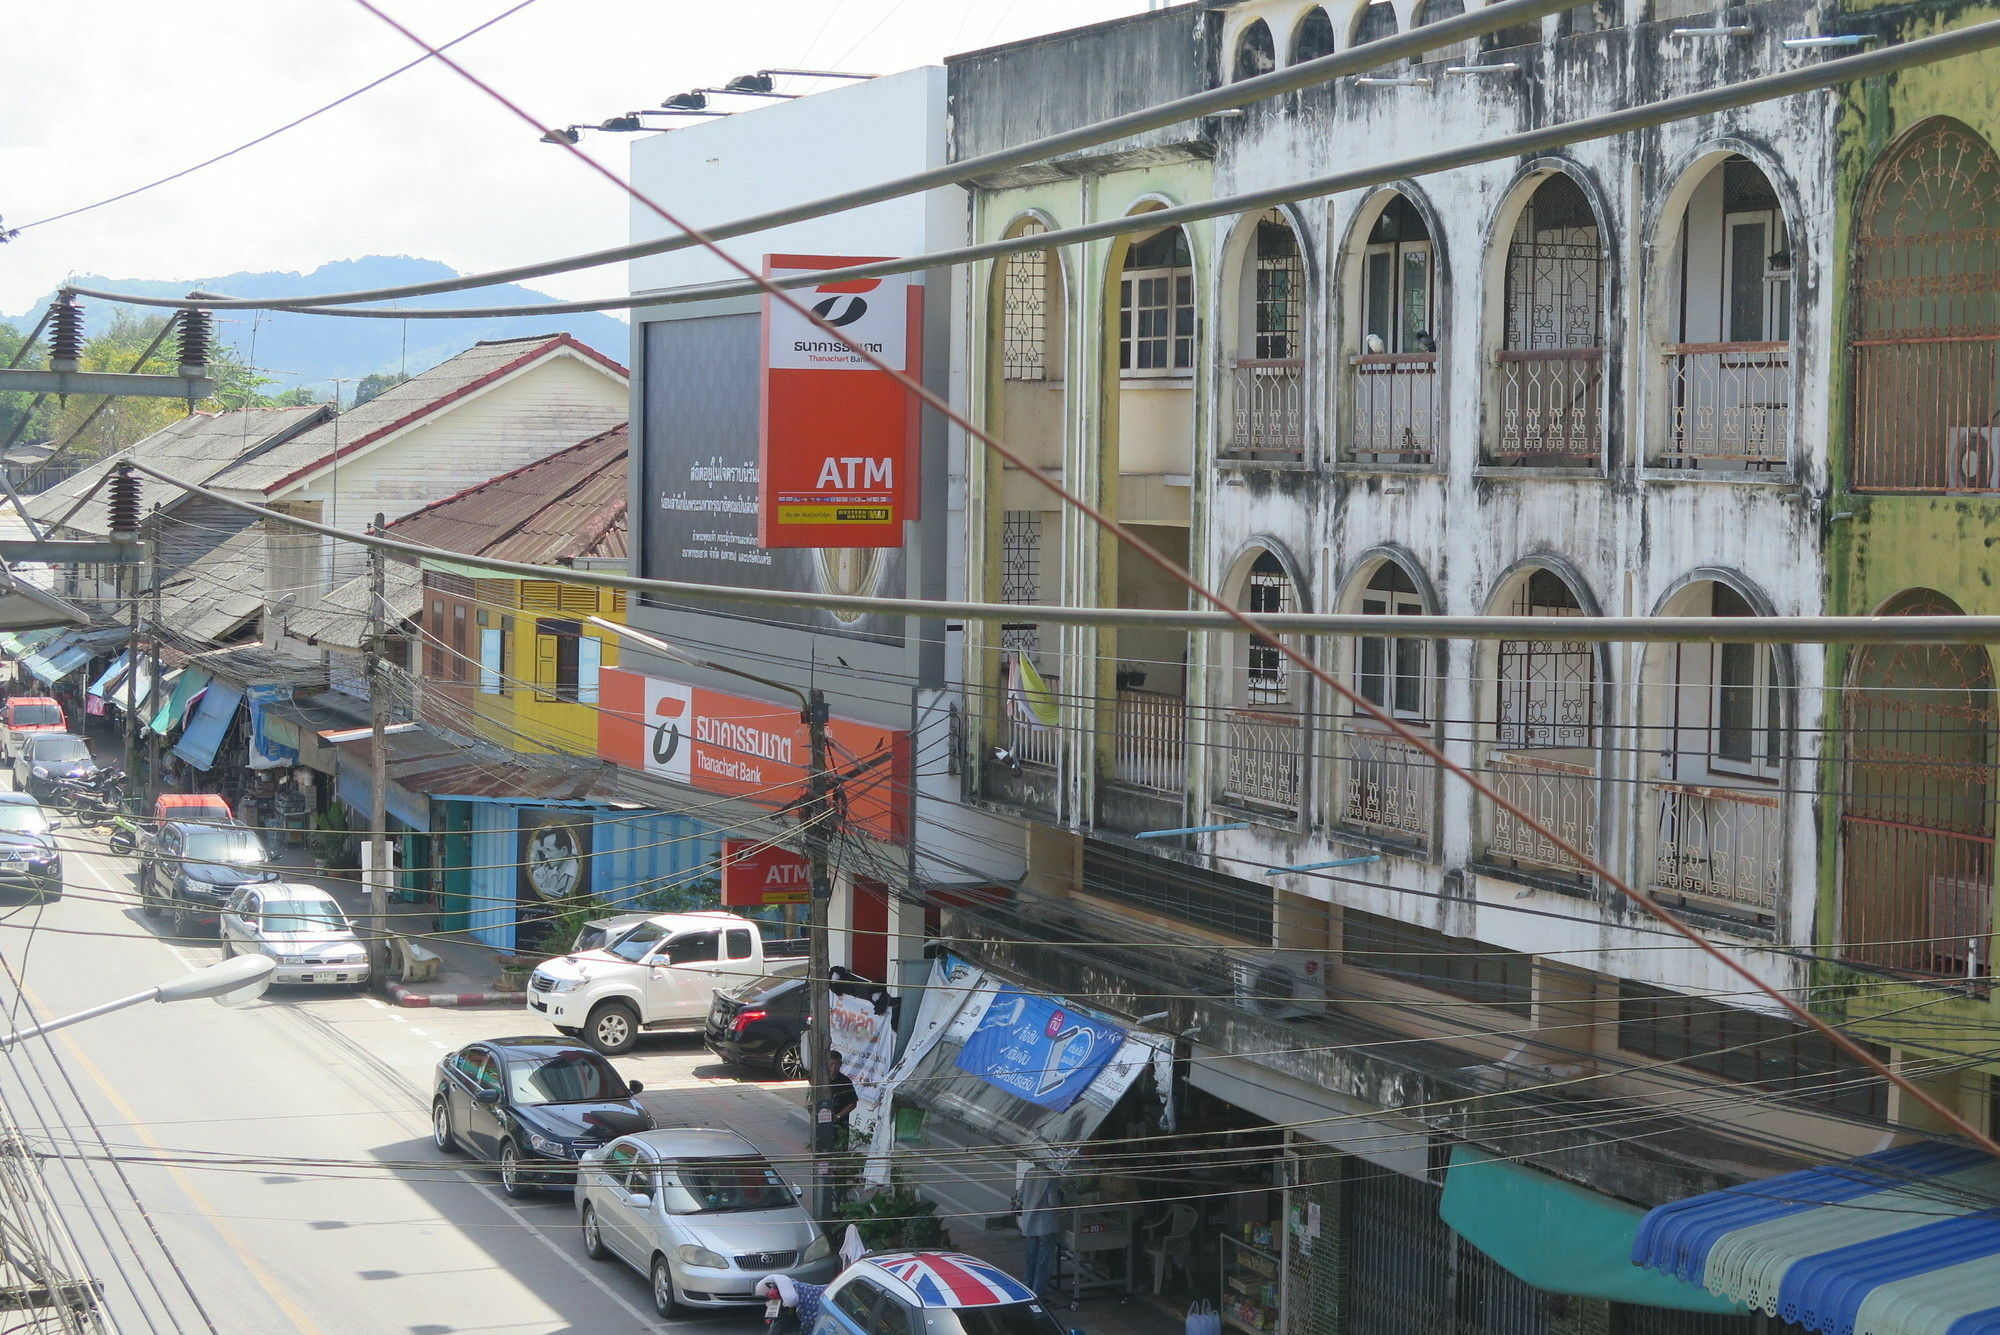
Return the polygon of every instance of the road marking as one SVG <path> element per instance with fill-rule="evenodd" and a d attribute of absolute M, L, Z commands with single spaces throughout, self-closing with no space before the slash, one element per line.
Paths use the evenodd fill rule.
<path fill-rule="evenodd" d="M 416 1036 L 423 1037 L 429 1037 L 428 1031 L 411 1025 L 409 1029 L 410 1033 Z"/>
<path fill-rule="evenodd" d="M 450 1051 L 449 1045 L 441 1041 L 433 1039 L 431 1042 L 432 1046 L 442 1051 Z"/>
<path fill-rule="evenodd" d="M 360 998 L 370 1005 L 376 1008 L 386 1010 L 390 1009 L 385 1003 L 374 997 L 365 995 Z"/>

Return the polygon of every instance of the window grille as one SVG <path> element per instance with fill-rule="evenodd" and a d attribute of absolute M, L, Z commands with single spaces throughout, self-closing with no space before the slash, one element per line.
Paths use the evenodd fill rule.
<path fill-rule="evenodd" d="M 1273 209 L 1261 217 L 1256 228 L 1255 281 L 1255 356 L 1260 359 L 1290 359 L 1299 357 L 1304 291 L 1304 268 L 1295 233 L 1281 213 Z"/>
<path fill-rule="evenodd" d="M 1544 180 L 1520 215 L 1508 248 L 1505 311 L 1505 347 L 1510 350 L 1535 351 L 1597 348 L 1601 344 L 1603 324 L 1603 254 L 1598 222 L 1579 185 L 1560 173 Z"/>
<path fill-rule="evenodd" d="M 1254 561 L 1249 574 L 1246 595 L 1247 610 L 1254 616 L 1288 613 L 1295 610 L 1292 582 L 1282 563 L 1271 552 L 1262 552 Z M 1252 639 L 1246 652 L 1246 676 L 1250 698 L 1262 701 L 1283 697 L 1287 693 L 1289 661 L 1274 640 L 1259 636 Z"/>
<path fill-rule="evenodd" d="M 1543 639 L 1500 641 L 1498 647 L 1498 743 L 1506 749 L 1588 748 L 1595 745 L 1595 652 L 1588 642 Z M 1521 583 L 1509 613 L 1525 617 L 1583 616 L 1583 609 L 1565 582 L 1551 571 L 1537 570 Z"/>
<path fill-rule="evenodd" d="M 1037 250 L 1017 253 L 1007 258 L 1004 269 L 1002 301 L 1003 378 L 1010 380 L 1046 380 L 1049 252 Z M 1045 224 L 1030 220 L 1019 227 L 1017 235 L 1026 236 L 1046 232 Z"/>
<path fill-rule="evenodd" d="M 1008 604 L 1025 605 L 1040 602 L 1040 569 L 1042 514 L 1034 511 L 1005 511 L 1002 518 L 1000 584 L 1000 601 Z M 1005 650 L 1034 654 L 1038 649 L 1038 627 L 1032 624 L 1007 624 L 1002 627 L 1001 643 Z"/>

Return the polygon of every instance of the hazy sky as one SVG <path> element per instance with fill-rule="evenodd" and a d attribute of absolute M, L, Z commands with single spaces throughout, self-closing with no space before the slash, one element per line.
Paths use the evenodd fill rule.
<path fill-rule="evenodd" d="M 308 270 L 327 260 L 371 253 L 416 254 L 475 271 L 624 241 L 627 203 L 615 189 L 433 61 L 298 129 L 173 184 L 81 216 L 33 228 L 0 250 L 0 312 L 20 312 L 71 272 L 168 279 L 250 270 Z M 415 48 L 352 0 L 203 0 L 182 6 L 150 0 L 71 0 L 6 5 L 7 40 L 0 52 L 0 219 L 13 228 L 164 175 L 259 134 L 379 76 L 415 55 Z M 541 0 L 453 50 L 453 54 L 539 117 L 554 123 L 593 122 L 755 69 L 778 66 L 888 73 L 1001 41 L 1139 11 L 1142 0 L 786 0 Z M 433 41 L 446 41 L 508 7 L 511 0 L 380 0 L 384 8 Z M 622 268 L 542 279 L 535 285 L 569 299 L 625 291 Z M 630 136 L 599 132 L 582 143 L 623 174 Z"/>

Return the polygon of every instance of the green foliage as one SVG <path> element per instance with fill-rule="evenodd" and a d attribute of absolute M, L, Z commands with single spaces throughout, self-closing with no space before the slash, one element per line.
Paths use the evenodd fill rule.
<path fill-rule="evenodd" d="M 344 802 L 337 801 L 314 821 L 314 833 L 310 840 L 315 856 L 323 861 L 328 870 L 359 870 L 360 841 L 352 829 L 352 815 Z"/>
<path fill-rule="evenodd" d="M 937 1216 L 937 1204 L 919 1195 L 897 1178 L 889 1186 L 859 1199 L 847 1201 L 835 1212 L 836 1223 L 852 1222 L 856 1226 L 869 1250 L 897 1250 L 917 1248 L 948 1248 L 952 1246 L 949 1234 Z"/>
<path fill-rule="evenodd" d="M 524 953 L 552 956 L 568 952 L 582 929 L 590 922 L 607 915 L 606 905 L 588 893 L 566 897 L 549 903 L 550 915 L 533 922 L 533 932 Z"/>
<path fill-rule="evenodd" d="M 720 907 L 720 880 L 710 876 L 699 880 L 659 885 L 625 902 L 623 912 L 672 913 L 715 909 Z"/>
<path fill-rule="evenodd" d="M 410 378 L 407 374 L 382 372 L 363 376 L 358 383 L 353 406 L 358 406 L 369 401 L 397 385 L 402 384 Z"/>

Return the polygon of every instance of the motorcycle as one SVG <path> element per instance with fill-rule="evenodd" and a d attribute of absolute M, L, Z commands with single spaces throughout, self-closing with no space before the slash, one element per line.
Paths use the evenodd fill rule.
<path fill-rule="evenodd" d="M 125 812 L 125 774 L 114 768 L 106 768 L 91 776 L 60 780 L 56 785 L 56 804 L 72 812 L 79 822 L 86 825 L 114 824 Z"/>

